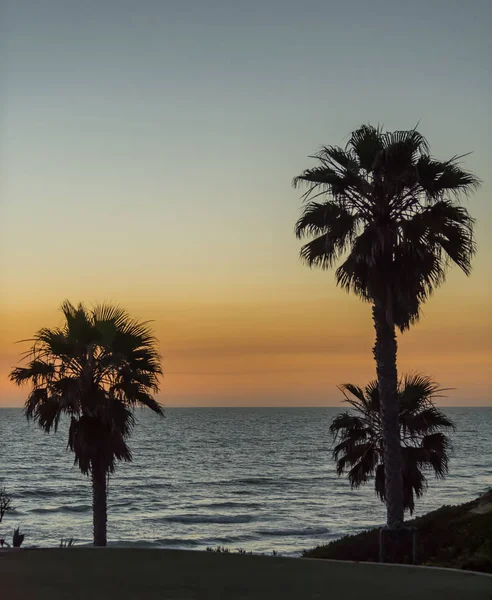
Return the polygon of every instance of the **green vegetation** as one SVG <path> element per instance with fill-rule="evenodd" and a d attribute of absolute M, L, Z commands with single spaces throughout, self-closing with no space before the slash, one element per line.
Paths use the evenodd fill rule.
<path fill-rule="evenodd" d="M 25 538 L 25 535 L 21 533 L 19 528 L 15 528 L 13 535 L 13 538 L 12 547 L 17 548 L 21 547 L 22 544 Z"/>
<path fill-rule="evenodd" d="M 468 275 L 475 250 L 473 235 L 474 221 L 458 200 L 460 195 L 469 193 L 478 187 L 479 179 L 459 167 L 459 156 L 441 162 L 431 157 L 426 139 L 417 130 L 386 132 L 371 126 L 362 126 L 352 134 L 345 149 L 332 146 L 323 147 L 315 157 L 319 163 L 294 179 L 294 184 L 307 183 L 309 187 L 303 197 L 304 209 L 296 227 L 297 236 L 314 238 L 302 247 L 301 256 L 308 265 L 328 269 L 341 262 L 336 271 L 336 281 L 339 286 L 371 303 L 376 336 L 374 350 L 380 394 L 385 473 L 385 489 L 388 526 L 398 528 L 404 521 L 404 507 L 397 388 L 398 384 L 396 328 L 403 332 L 419 318 L 422 303 L 444 282 L 448 266 L 454 262 Z"/>
<path fill-rule="evenodd" d="M 439 597 L 448 600 L 490 600 L 491 578 L 471 573 L 382 565 L 343 563 L 329 563 L 325 561 L 245 555 L 234 553 L 198 552 L 172 550 L 71 548 L 65 549 L 26 550 L 19 552 L 0 552 L 0 578 L 2 591 L 7 590 L 8 600 L 56 600 L 76 598 L 80 600 L 188 599 L 295 600 L 322 599 L 337 600 L 362 597 L 367 600 L 416 600 L 434 600 Z"/>
<path fill-rule="evenodd" d="M 398 386 L 398 398 L 404 501 L 404 506 L 412 515 L 415 507 L 415 497 L 420 498 L 428 487 L 426 473 L 433 473 L 438 480 L 444 478 L 448 471 L 448 453 L 451 447 L 449 439 L 441 430 L 454 429 L 454 424 L 434 405 L 433 400 L 442 390 L 428 377 L 418 374 L 406 375 Z M 380 396 L 377 381 L 372 381 L 364 389 L 352 384 L 344 384 L 340 388 L 352 410 L 337 415 L 332 421 L 330 429 L 336 443 L 333 450 L 333 457 L 336 462 L 338 476 L 346 473 L 353 489 L 374 478 L 375 491 L 381 500 L 385 501 L 384 459 L 380 407 Z"/>
<path fill-rule="evenodd" d="M 417 528 L 417 554 L 419 564 L 425 565 L 463 569 L 492 573 L 492 490 L 475 500 L 458 506 L 446 506 L 410 521 L 406 524 Z M 303 557 L 341 560 L 378 562 L 379 553 L 379 529 L 372 529 L 359 534 L 347 536 L 323 546 L 304 552 Z M 489 587 L 492 591 L 492 580 Z"/>
<path fill-rule="evenodd" d="M 0 524 L 2 523 L 4 516 L 14 510 L 12 503 L 12 499 L 10 495 L 3 486 L 0 489 Z M 12 547 L 17 548 L 21 546 L 25 538 L 24 534 L 21 534 L 19 528 L 14 529 L 12 540 L 12 544 L 9 544 L 5 539 L 1 538 L 0 541 L 0 546 L 1 548 L 5 547 L 8 548 Z"/>
<path fill-rule="evenodd" d="M 57 429 L 61 415 L 65 414 L 70 420 L 68 444 L 82 473 L 92 475 L 94 546 L 105 546 L 107 533 L 107 486 L 109 474 L 114 473 L 117 461 L 132 461 L 132 456 L 127 442 L 134 425 L 133 409 L 138 405 L 145 406 L 162 416 L 162 409 L 153 396 L 159 389 L 159 377 L 162 373 L 156 340 L 147 324 L 133 320 L 125 311 L 115 306 L 101 305 L 89 310 L 80 304 L 77 308 L 65 301 L 61 306 L 65 321 L 62 328 L 44 328 L 36 333 L 31 349 L 25 353 L 28 363 L 26 367 L 15 368 L 10 375 L 11 380 L 18 385 L 29 384 L 32 388 L 25 405 L 26 417 L 35 421 L 47 432 Z"/>

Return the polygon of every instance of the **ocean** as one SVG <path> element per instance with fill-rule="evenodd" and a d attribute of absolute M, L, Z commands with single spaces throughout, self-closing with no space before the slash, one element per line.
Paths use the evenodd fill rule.
<path fill-rule="evenodd" d="M 134 457 L 133 463 L 119 465 L 109 484 L 108 513 L 108 540 L 110 545 L 138 545 L 152 547 L 197 549 L 220 545 L 231 549 L 292 555 L 347 534 L 384 523 L 385 508 L 375 495 L 372 483 L 352 491 L 346 479 L 337 477 L 331 455 L 332 441 L 328 431 L 330 420 L 341 408 L 219 408 L 167 409 L 164 420 L 144 410 L 136 410 L 137 424 L 130 444 Z M 36 425 L 27 423 L 20 409 L 0 409 L 0 481 L 12 495 L 15 511 L 5 517 L 0 527 L 0 537 L 11 537 L 12 530 L 18 525 L 26 536 L 25 545 L 58 547 L 61 539 L 73 538 L 75 544 L 90 544 L 92 539 L 91 482 L 74 466 L 71 453 L 66 450 L 68 424 L 63 422 L 56 434 L 44 434 Z M 430 480 L 427 494 L 417 505 L 417 515 L 447 504 L 455 504 L 471 500 L 491 488 L 492 480 L 492 408 L 444 408 L 445 412 L 455 421 L 458 430 L 452 435 L 453 445 L 449 477 L 443 481 Z"/>

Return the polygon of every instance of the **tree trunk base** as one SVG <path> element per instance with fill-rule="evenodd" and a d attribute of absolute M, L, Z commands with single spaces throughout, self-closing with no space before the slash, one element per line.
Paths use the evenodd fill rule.
<path fill-rule="evenodd" d="M 417 533 L 416 529 L 407 527 L 395 528 L 384 527 L 380 529 L 379 544 L 379 562 L 384 563 L 413 564 L 417 564 Z"/>

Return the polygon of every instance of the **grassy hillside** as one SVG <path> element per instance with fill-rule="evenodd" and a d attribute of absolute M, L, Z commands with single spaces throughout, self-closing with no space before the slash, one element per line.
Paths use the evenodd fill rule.
<path fill-rule="evenodd" d="M 418 530 L 418 558 L 419 564 L 471 570 L 492 573 L 492 490 L 472 502 L 456 506 L 445 506 L 407 523 Z M 356 535 L 347 536 L 304 553 L 304 557 L 330 559 L 378 562 L 379 544 L 379 529 L 372 529 Z"/>

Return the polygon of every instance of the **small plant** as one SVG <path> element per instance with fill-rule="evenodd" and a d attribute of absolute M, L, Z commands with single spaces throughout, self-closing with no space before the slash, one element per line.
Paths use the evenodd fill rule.
<path fill-rule="evenodd" d="M 215 547 L 208 546 L 206 549 L 207 552 L 226 553 L 230 553 L 230 549 L 226 547 L 218 545 L 218 546 L 214 548 Z"/>
<path fill-rule="evenodd" d="M 73 540 L 73 538 L 68 539 L 64 539 L 62 538 L 60 542 L 60 548 L 68 548 L 73 546 L 74 545 Z"/>
<path fill-rule="evenodd" d="M 221 553 L 226 554 L 231 553 L 231 552 L 230 548 L 223 546 L 217 545 L 216 547 L 208 546 L 206 547 L 206 551 L 209 552 Z M 247 551 L 243 548 L 237 548 L 237 550 L 236 550 L 238 554 L 246 554 L 251 555 L 254 553 L 251 551 Z"/>
<path fill-rule="evenodd" d="M 15 548 L 21 547 L 22 544 L 24 540 L 25 536 L 24 534 L 21 534 L 19 528 L 18 528 L 14 530 L 12 545 Z"/>
<path fill-rule="evenodd" d="M 13 509 L 11 496 L 7 492 L 4 487 L 0 487 L 0 523 L 1 523 L 5 514 L 12 511 Z"/>
<path fill-rule="evenodd" d="M 3 517 L 8 513 L 13 511 L 12 501 L 11 497 L 7 492 L 4 487 L 0 487 L 0 524 L 3 520 Z M 13 547 L 20 547 L 24 538 L 24 535 L 19 534 L 19 529 L 14 531 L 13 540 Z M 10 547 L 10 544 L 4 539 L 0 539 L 0 547 Z"/>

